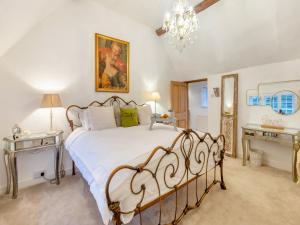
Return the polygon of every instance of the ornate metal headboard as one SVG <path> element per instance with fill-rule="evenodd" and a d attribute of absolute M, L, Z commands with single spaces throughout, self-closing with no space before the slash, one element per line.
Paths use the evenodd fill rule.
<path fill-rule="evenodd" d="M 82 125 L 79 118 L 82 111 L 86 109 L 90 106 L 100 106 L 98 107 L 105 106 L 114 106 L 119 107 L 123 105 L 124 106 L 141 106 L 145 104 L 138 105 L 134 100 L 127 101 L 118 96 L 113 96 L 111 97 L 110 97 L 104 101 L 103 102 L 95 101 L 92 102 L 86 106 L 71 105 L 69 106 L 68 107 L 66 111 L 66 117 L 70 127 L 72 131 L 77 128 L 82 126 Z"/>

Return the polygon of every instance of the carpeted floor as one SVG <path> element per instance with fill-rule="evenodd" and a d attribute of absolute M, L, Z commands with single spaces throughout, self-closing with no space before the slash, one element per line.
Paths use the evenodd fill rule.
<path fill-rule="evenodd" d="M 181 224 L 190 225 L 300 225 L 300 186 L 293 183 L 291 179 L 291 174 L 289 173 L 266 167 L 256 168 L 246 167 L 242 167 L 240 160 L 226 159 L 225 164 L 225 179 L 227 187 L 226 191 L 221 190 L 218 185 L 214 187 L 212 191 L 204 200 L 203 204 L 197 209 L 191 212 L 182 220 Z M 80 176 L 76 176 L 63 178 L 61 186 L 53 185 L 46 183 L 22 190 L 17 200 L 12 200 L 7 196 L 0 197 L 0 225 L 102 225 L 101 219 L 96 204 L 87 187 Z M 146 212 L 145 218 L 145 223 L 155 224 L 157 222 L 150 220 L 151 216 Z M 136 218 L 133 224 L 139 222 Z"/>

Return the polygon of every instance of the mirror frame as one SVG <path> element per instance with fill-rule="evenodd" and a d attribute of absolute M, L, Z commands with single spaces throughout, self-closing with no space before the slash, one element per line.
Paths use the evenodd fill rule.
<path fill-rule="evenodd" d="M 224 135 L 225 137 L 225 154 L 228 156 L 235 158 L 237 157 L 237 131 L 238 103 L 238 74 L 232 74 L 228 75 L 224 75 L 222 76 L 221 85 L 221 108 L 220 129 L 220 133 Z M 233 114 L 231 115 L 226 115 L 224 111 L 224 96 L 225 84 L 225 80 L 231 78 L 235 79 L 234 80 L 234 89 L 233 110 Z M 232 120 L 232 123 L 225 123 L 229 125 L 227 126 L 223 126 L 224 122 L 228 120 Z"/>

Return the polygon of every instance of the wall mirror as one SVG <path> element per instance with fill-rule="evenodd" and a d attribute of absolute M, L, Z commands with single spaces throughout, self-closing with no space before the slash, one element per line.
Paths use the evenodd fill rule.
<path fill-rule="evenodd" d="M 234 77 L 229 77 L 223 80 L 224 83 L 223 88 L 224 103 L 223 106 L 223 110 L 224 114 L 229 116 L 233 115 L 234 96 Z"/>
<path fill-rule="evenodd" d="M 238 97 L 238 74 L 228 75 L 222 76 L 221 100 L 221 122 L 220 131 L 225 137 L 225 147 L 226 155 L 233 156 L 231 157 L 236 157 L 237 135 L 237 113 L 238 107 L 237 109 Z"/>
<path fill-rule="evenodd" d="M 285 81 L 265 83 L 260 83 L 257 89 L 253 89 L 247 90 L 246 101 L 248 106 L 266 106 L 271 107 L 273 111 L 279 114 L 284 115 L 291 115 L 295 113 L 299 110 L 300 106 L 300 80 L 292 80 L 290 81 Z"/>
<path fill-rule="evenodd" d="M 295 113 L 299 110 L 299 98 L 297 94 L 291 91 L 280 91 L 276 93 L 271 97 L 270 104 L 273 111 L 278 113 L 282 115 L 291 115 Z"/>
<path fill-rule="evenodd" d="M 258 94 L 261 99 L 262 99 L 266 106 L 270 106 L 274 112 L 275 112 L 282 115 L 291 115 L 295 113 L 299 110 L 299 104 L 300 84 L 300 80 L 292 80 L 290 81 L 275 82 L 267 83 L 262 83 L 258 85 Z"/>

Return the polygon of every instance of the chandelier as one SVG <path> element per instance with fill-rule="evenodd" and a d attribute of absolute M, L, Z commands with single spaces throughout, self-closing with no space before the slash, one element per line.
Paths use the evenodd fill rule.
<path fill-rule="evenodd" d="M 163 28 L 167 33 L 170 41 L 180 52 L 189 44 L 193 43 L 194 39 L 196 38 L 195 33 L 199 28 L 199 24 L 198 19 L 194 10 L 192 6 L 190 5 L 188 0 L 175 0 L 172 8 L 171 13 L 166 13 L 163 24 Z"/>

